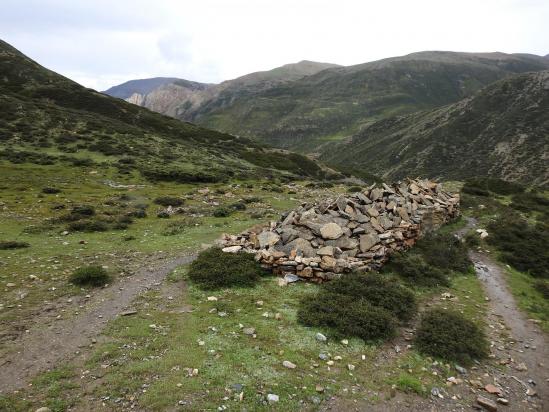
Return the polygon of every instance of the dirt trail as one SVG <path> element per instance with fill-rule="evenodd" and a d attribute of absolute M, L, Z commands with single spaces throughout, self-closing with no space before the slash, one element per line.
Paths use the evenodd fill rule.
<path fill-rule="evenodd" d="M 162 282 L 169 273 L 178 266 L 190 263 L 195 257 L 185 256 L 169 261 L 163 261 L 155 267 L 149 267 L 142 269 L 133 275 L 122 279 L 109 287 L 98 292 L 92 297 L 81 313 L 73 317 L 57 321 L 46 327 L 33 329 L 12 344 L 9 353 L 0 360 L 0 393 L 4 393 L 22 388 L 27 385 L 29 380 L 38 373 L 54 367 L 63 361 L 71 360 L 83 347 L 87 347 L 93 338 L 98 336 L 109 321 L 113 319 L 130 306 L 133 300 L 141 293 Z"/>
<path fill-rule="evenodd" d="M 490 310 L 489 317 L 504 323 L 510 336 L 509 343 L 509 355 L 513 360 L 514 366 L 507 374 L 506 378 L 510 378 L 516 381 L 520 380 L 525 394 L 528 389 L 536 392 L 542 410 L 549 405 L 549 390 L 548 383 L 549 374 L 546 363 L 549 362 L 549 350 L 547 337 L 537 324 L 528 319 L 526 315 L 519 309 L 514 298 L 507 285 L 502 268 L 488 254 L 470 250 L 469 255 L 474 264 L 477 275 L 482 282 L 485 294 L 490 300 Z M 468 225 L 458 234 L 463 234 L 468 230 L 476 226 L 476 220 L 468 217 Z M 527 366 L 527 370 L 519 370 L 524 368 L 518 367 L 521 363 Z M 533 381 L 536 385 L 527 383 Z"/>

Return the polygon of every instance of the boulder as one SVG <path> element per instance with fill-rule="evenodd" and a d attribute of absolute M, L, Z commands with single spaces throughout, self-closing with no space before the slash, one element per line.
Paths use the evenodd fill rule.
<path fill-rule="evenodd" d="M 301 254 L 306 257 L 315 257 L 316 253 L 312 246 L 310 242 L 302 238 L 298 238 L 288 243 L 282 247 L 282 251 L 289 255 L 293 249 L 299 254 Z"/>
<path fill-rule="evenodd" d="M 343 235 L 343 231 L 341 227 L 341 226 L 336 223 L 331 222 L 326 224 L 321 227 L 320 228 L 320 232 L 323 239 L 337 239 L 341 236 Z"/>
<path fill-rule="evenodd" d="M 370 234 L 362 235 L 360 236 L 360 240 L 359 245 L 360 251 L 364 253 L 365 252 L 369 250 L 380 241 L 380 240 L 379 236 L 375 233 L 368 233 Z"/>
<path fill-rule="evenodd" d="M 258 239 L 260 247 L 261 248 L 266 248 L 274 245 L 280 240 L 280 236 L 277 234 L 273 232 L 269 231 L 263 231 L 258 235 Z"/>

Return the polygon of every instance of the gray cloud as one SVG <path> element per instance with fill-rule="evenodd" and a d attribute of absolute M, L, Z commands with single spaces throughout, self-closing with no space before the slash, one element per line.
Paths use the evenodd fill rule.
<path fill-rule="evenodd" d="M 464 0 L 457 2 L 434 0 L 395 0 L 388 2 L 357 0 L 279 0 L 275 1 L 259 0 L 132 0 L 107 1 L 103 0 L 3 0 L 0 18 L 0 37 L 42 64 L 87 86 L 102 89 L 129 79 L 158 76 L 174 76 L 201 81 L 216 82 L 259 70 L 265 70 L 287 63 L 304 59 L 352 64 L 423 50 L 437 50 L 525 52 L 540 54 L 549 54 L 546 40 L 549 36 L 549 2 L 538 0 Z"/>

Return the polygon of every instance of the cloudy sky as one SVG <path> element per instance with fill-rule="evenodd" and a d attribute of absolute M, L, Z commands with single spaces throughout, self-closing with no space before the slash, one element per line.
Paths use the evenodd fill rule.
<path fill-rule="evenodd" d="M 160 76 L 171 76 L 206 82 L 215 82 L 305 59 L 349 65 L 424 50 L 525 52 L 544 55 L 549 53 L 549 0 L 330 0 L 64 0 L 1 0 L 0 37 L 45 66 L 90 87 L 101 90 L 130 79 Z"/>

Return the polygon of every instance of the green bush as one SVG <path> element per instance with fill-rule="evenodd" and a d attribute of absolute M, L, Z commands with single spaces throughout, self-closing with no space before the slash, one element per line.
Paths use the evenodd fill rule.
<path fill-rule="evenodd" d="M 162 235 L 167 236 L 171 236 L 178 235 L 185 232 L 190 228 L 194 227 L 200 224 L 201 220 L 197 218 L 191 217 L 184 217 L 184 218 L 168 223 L 165 228 L 162 232 Z"/>
<path fill-rule="evenodd" d="M 500 256 L 502 260 L 512 266 L 517 270 L 530 273 L 532 276 L 542 278 L 549 278 L 549 241 L 549 229 L 547 225 L 539 224 L 536 226 L 530 225 L 526 220 L 503 217 L 497 221 L 490 224 L 487 229 L 489 234 L 487 241 L 501 252 Z"/>
<path fill-rule="evenodd" d="M 537 279 L 534 285 L 535 288 L 544 298 L 549 300 L 549 280 L 543 279 Z"/>
<path fill-rule="evenodd" d="M 231 209 L 228 208 L 223 206 L 218 206 L 220 207 L 215 208 L 213 212 L 213 216 L 216 217 L 226 217 L 230 216 L 232 212 Z"/>
<path fill-rule="evenodd" d="M 501 195 L 510 195 L 524 192 L 525 188 L 519 184 L 512 182 L 505 181 L 501 179 L 493 178 L 476 178 L 466 181 L 462 189 L 464 193 L 480 196 L 490 196 L 490 192 Z"/>
<path fill-rule="evenodd" d="M 301 300 L 297 315 L 298 322 L 306 326 L 330 328 L 336 337 L 358 337 L 368 341 L 372 340 L 389 339 L 395 335 L 397 321 L 388 311 L 383 308 L 371 305 L 366 299 L 353 296 L 323 291 L 315 295 Z"/>
<path fill-rule="evenodd" d="M 236 202 L 232 204 L 231 203 L 230 208 L 231 208 L 235 210 L 239 210 L 242 211 L 247 209 L 247 207 L 245 203 L 243 202 Z"/>
<path fill-rule="evenodd" d="M 478 359 L 486 357 L 488 353 L 488 344 L 484 333 L 476 324 L 469 320 L 459 313 L 453 311 L 436 308 L 430 310 L 423 315 L 418 329 L 415 343 L 419 351 L 424 354 L 450 361 L 457 361 L 465 364 L 470 363 L 474 359 Z"/>
<path fill-rule="evenodd" d="M 12 241 L 0 241 L 0 250 L 8 250 L 15 249 L 26 248 L 30 247 L 30 244 L 26 242 Z"/>
<path fill-rule="evenodd" d="M 470 247 L 475 247 L 480 246 L 480 236 L 476 233 L 472 232 L 468 232 L 464 238 L 466 244 Z"/>
<path fill-rule="evenodd" d="M 400 284 L 397 280 L 387 276 L 374 273 L 363 274 L 359 273 L 351 273 L 333 281 L 327 283 L 322 286 L 324 291 L 331 294 L 338 294 L 352 297 L 356 299 L 364 299 L 373 306 L 382 307 L 399 319 L 405 321 L 411 319 L 415 314 L 417 310 L 417 305 L 414 294 L 408 289 Z"/>
<path fill-rule="evenodd" d="M 97 220 L 81 220 L 70 223 L 68 226 L 69 231 L 84 232 L 103 232 L 108 230 L 109 228 L 108 224 L 105 222 Z"/>
<path fill-rule="evenodd" d="M 57 194 L 61 192 L 61 190 L 53 187 L 45 187 L 42 189 L 42 193 L 47 194 Z"/>
<path fill-rule="evenodd" d="M 449 278 L 442 270 L 426 263 L 422 256 L 412 251 L 405 253 L 396 253 L 391 255 L 390 262 L 383 268 L 384 272 L 392 272 L 398 275 L 408 284 L 414 286 L 429 287 L 446 286 L 450 286 Z"/>
<path fill-rule="evenodd" d="M 190 264 L 188 275 L 190 280 L 198 285 L 201 289 L 208 290 L 234 286 L 243 287 L 247 287 L 254 286 L 259 279 L 262 273 L 261 267 L 255 260 L 253 254 L 243 252 L 235 253 L 226 253 L 218 248 L 210 248 L 200 253 L 197 258 Z"/>
<path fill-rule="evenodd" d="M 79 268 L 73 272 L 69 279 L 70 283 L 77 285 L 98 286 L 102 286 L 109 282 L 111 278 L 107 271 L 100 266 L 88 266 Z"/>
<path fill-rule="evenodd" d="M 347 189 L 347 192 L 352 193 L 360 192 L 362 191 L 362 187 L 358 186 L 352 186 Z"/>
<path fill-rule="evenodd" d="M 74 207 L 71 211 L 72 216 L 73 215 L 84 216 L 91 216 L 95 215 L 95 209 L 93 206 L 87 205 L 79 205 Z"/>
<path fill-rule="evenodd" d="M 472 264 L 468 256 L 468 249 L 467 245 L 450 233 L 432 233 L 419 240 L 415 246 L 414 251 L 421 254 L 424 259 L 428 264 L 436 267 L 444 271 L 452 271 L 465 273 L 468 272 Z"/>
<path fill-rule="evenodd" d="M 154 198 L 154 203 L 163 206 L 167 207 L 170 206 L 174 207 L 181 206 L 184 204 L 184 200 L 180 198 L 176 197 L 168 196 L 162 196 L 155 199 Z"/>

